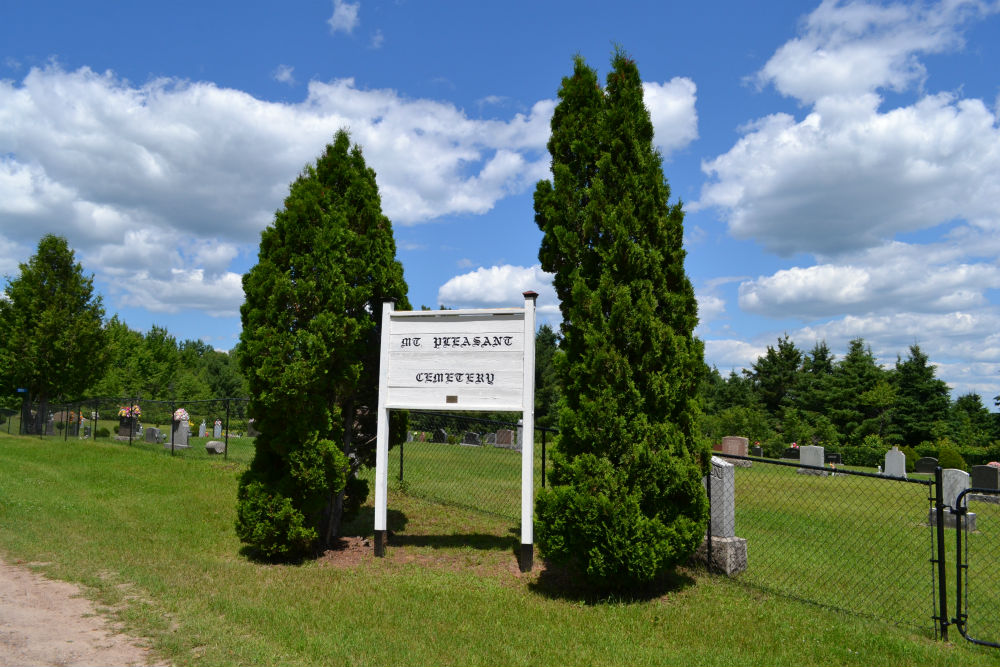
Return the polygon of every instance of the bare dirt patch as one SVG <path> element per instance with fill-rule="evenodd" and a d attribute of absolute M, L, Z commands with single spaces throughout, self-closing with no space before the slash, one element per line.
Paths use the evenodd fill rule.
<path fill-rule="evenodd" d="M 117 633 L 109 621 L 98 613 L 93 603 L 83 597 L 80 589 L 72 584 L 48 579 L 34 572 L 22 563 L 8 564 L 0 561 L 0 667 L 35 665 L 167 665 L 163 662 L 153 663 L 154 656 L 139 640 Z"/>

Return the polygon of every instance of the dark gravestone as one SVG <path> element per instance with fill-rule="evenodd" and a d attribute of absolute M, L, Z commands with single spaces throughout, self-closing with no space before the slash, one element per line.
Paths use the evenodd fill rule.
<path fill-rule="evenodd" d="M 840 453 L 832 452 L 827 452 L 824 457 L 827 464 L 832 463 L 839 465 L 843 464 L 842 463 L 842 457 Z"/>
<path fill-rule="evenodd" d="M 976 488 L 996 490 L 1000 490 L 1000 468 L 987 465 L 977 465 L 972 467 L 971 472 L 971 487 Z"/>
<path fill-rule="evenodd" d="M 471 445 L 478 446 L 481 444 L 479 435 L 474 432 L 466 432 L 462 440 L 462 444 L 467 445 Z"/>
<path fill-rule="evenodd" d="M 448 443 L 448 433 L 443 429 L 438 429 L 434 430 L 432 442 L 441 443 Z"/>
<path fill-rule="evenodd" d="M 762 457 L 763 456 L 763 452 L 762 447 L 758 446 L 754 446 L 751 448 L 752 456 L 758 457 Z"/>
<path fill-rule="evenodd" d="M 798 448 L 788 447 L 784 452 L 781 458 L 798 460 L 800 457 L 800 452 Z"/>
<path fill-rule="evenodd" d="M 497 443 L 496 433 L 491 432 L 484 435 L 484 445 L 491 445 L 495 446 Z"/>
<path fill-rule="evenodd" d="M 938 465 L 938 459 L 931 457 L 921 457 L 916 463 L 915 468 L 915 472 L 920 473 L 934 473 Z"/>

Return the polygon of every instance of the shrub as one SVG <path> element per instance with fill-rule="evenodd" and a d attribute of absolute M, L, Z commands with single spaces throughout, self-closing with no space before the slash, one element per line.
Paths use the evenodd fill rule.
<path fill-rule="evenodd" d="M 919 458 L 928 457 L 938 458 L 939 452 L 939 447 L 935 444 L 925 440 L 914 448 Z"/>
<path fill-rule="evenodd" d="M 110 438 L 110 432 L 108 428 L 104 427 L 100 427 L 95 430 L 94 438 Z"/>
<path fill-rule="evenodd" d="M 941 468 L 954 468 L 962 470 L 966 470 L 966 462 L 956 448 L 950 445 L 944 445 L 940 450 L 938 460 Z"/>
<path fill-rule="evenodd" d="M 858 446 L 849 447 L 844 445 L 840 451 L 844 465 L 848 465 L 875 468 L 883 464 L 885 455 L 885 449 L 875 449 L 870 447 Z"/>
<path fill-rule="evenodd" d="M 914 472 L 916 463 L 920 457 L 912 446 L 905 446 L 900 449 L 904 453 L 906 460 L 906 471 L 910 473 Z"/>

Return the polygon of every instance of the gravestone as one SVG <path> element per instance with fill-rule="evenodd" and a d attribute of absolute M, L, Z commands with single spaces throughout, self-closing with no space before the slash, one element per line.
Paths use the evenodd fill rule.
<path fill-rule="evenodd" d="M 251 418 L 248 422 L 248 426 L 247 435 L 249 437 L 256 437 L 260 435 L 259 431 L 255 428 L 255 420 Z"/>
<path fill-rule="evenodd" d="M 223 454 L 225 451 L 225 442 L 215 440 L 211 440 L 206 443 L 206 452 L 210 454 Z"/>
<path fill-rule="evenodd" d="M 977 465 L 972 467 L 971 474 L 971 487 L 978 488 L 996 490 L 1000 490 L 1000 468 L 994 466 L 984 465 Z"/>
<path fill-rule="evenodd" d="M 157 443 L 161 442 L 160 438 L 161 434 L 158 428 L 154 427 L 151 427 L 145 430 L 144 441 L 150 443 Z"/>
<path fill-rule="evenodd" d="M 735 536 L 735 467 L 727 460 L 713 456 L 711 460 L 710 483 L 708 476 L 701 481 L 710 495 L 710 521 L 709 534 L 698 549 L 693 558 L 708 562 L 709 556 L 709 544 L 711 544 L 711 565 L 730 577 L 747 569 L 747 544 L 745 539 Z"/>
<path fill-rule="evenodd" d="M 126 417 L 121 417 L 120 420 L 118 432 L 119 436 L 127 439 L 131 436 L 137 433 L 136 423 L 134 418 Z"/>
<path fill-rule="evenodd" d="M 827 464 L 832 463 L 838 465 L 842 465 L 842 454 L 835 452 L 824 452 L 824 459 Z"/>
<path fill-rule="evenodd" d="M 199 426 L 198 433 L 198 437 L 206 437 L 207 431 L 206 423 L 203 419 Z"/>
<path fill-rule="evenodd" d="M 915 463 L 915 472 L 920 473 L 929 473 L 933 474 L 938 466 L 938 459 L 933 457 L 922 457 Z"/>
<path fill-rule="evenodd" d="M 496 446 L 505 448 L 512 449 L 514 448 L 514 431 L 509 429 L 501 429 L 496 432 Z"/>
<path fill-rule="evenodd" d="M 787 459 L 800 459 L 800 452 L 799 448 L 788 447 L 784 452 L 780 458 Z"/>
<path fill-rule="evenodd" d="M 176 420 L 172 422 L 172 440 L 175 448 L 184 448 L 188 447 L 188 443 L 190 432 L 189 422 L 187 420 L 177 421 Z"/>
<path fill-rule="evenodd" d="M 906 479 L 906 459 L 904 453 L 895 446 L 886 452 L 884 462 L 883 475 L 890 477 Z"/>
<path fill-rule="evenodd" d="M 462 440 L 461 444 L 466 445 L 478 446 L 481 444 L 479 435 L 474 432 L 466 432 Z"/>
<path fill-rule="evenodd" d="M 45 435 L 54 435 L 55 431 L 55 422 L 54 417 L 50 416 L 46 422 L 44 431 Z"/>
<path fill-rule="evenodd" d="M 822 446 L 811 446 L 803 446 L 799 448 L 799 463 L 805 465 L 814 466 L 821 468 L 825 466 L 824 449 Z M 796 471 L 801 474 L 807 474 L 824 476 L 828 475 L 828 471 L 804 468 L 800 468 Z"/>
<path fill-rule="evenodd" d="M 406 442 L 414 442 L 415 432 L 411 431 L 407 431 L 407 435 Z"/>
<path fill-rule="evenodd" d="M 942 503 L 946 506 L 943 512 L 944 516 L 944 526 L 948 528 L 956 528 L 957 515 L 952 514 L 948 509 L 956 507 L 959 495 L 970 487 L 970 474 L 962 470 L 949 468 L 942 471 Z M 965 516 L 963 527 L 970 531 L 976 531 L 976 513 L 968 512 Z M 929 522 L 932 526 L 936 524 L 936 507 L 930 507 Z M 963 505 L 967 506 L 967 496 L 963 500 Z"/>
<path fill-rule="evenodd" d="M 87 438 L 91 436 L 91 427 L 89 426 L 84 426 L 84 433 L 83 438 Z"/>
<path fill-rule="evenodd" d="M 491 432 L 484 435 L 484 444 L 487 445 L 495 446 L 497 438 L 495 433 Z"/>
<path fill-rule="evenodd" d="M 441 443 L 448 443 L 448 433 L 443 429 L 438 429 L 434 430 L 432 442 Z"/>
<path fill-rule="evenodd" d="M 754 445 L 751 450 L 753 456 L 758 457 L 763 457 L 763 450 L 761 446 L 757 445 Z"/>
<path fill-rule="evenodd" d="M 218 438 L 222 437 L 222 424 L 220 420 L 217 420 L 214 425 L 213 430 L 213 437 Z"/>
<path fill-rule="evenodd" d="M 725 455 L 748 456 L 749 442 L 748 438 L 735 436 L 724 436 L 721 442 L 721 453 Z M 728 462 L 735 466 L 742 467 L 751 467 L 753 462 L 737 459 L 727 459 Z"/>

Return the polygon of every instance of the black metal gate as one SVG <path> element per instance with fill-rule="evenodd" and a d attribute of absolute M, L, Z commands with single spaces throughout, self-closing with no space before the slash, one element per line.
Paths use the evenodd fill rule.
<path fill-rule="evenodd" d="M 956 507 L 949 511 L 955 520 L 956 548 L 956 616 L 952 621 L 964 638 L 976 644 L 1000 648 L 1000 491 L 994 489 L 972 488 L 959 493 L 955 503 Z"/>

